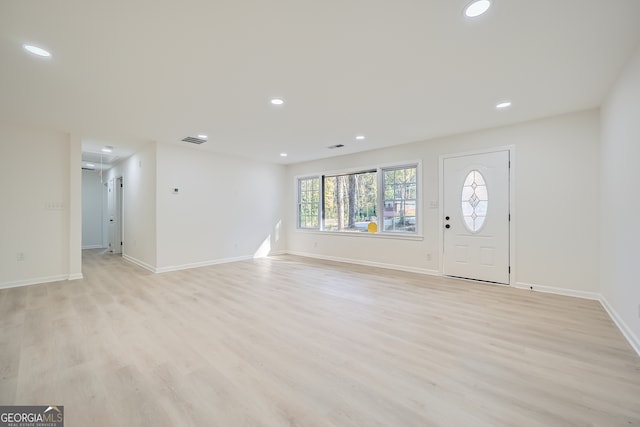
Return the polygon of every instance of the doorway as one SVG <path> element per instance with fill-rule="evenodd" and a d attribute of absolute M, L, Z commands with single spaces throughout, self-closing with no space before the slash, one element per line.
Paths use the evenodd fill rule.
<path fill-rule="evenodd" d="M 511 162 L 512 148 L 478 153 L 447 156 L 441 158 L 442 184 L 441 192 L 442 236 L 443 245 L 442 268 L 443 275 L 502 284 L 511 284 Z"/>
<path fill-rule="evenodd" d="M 122 239 L 123 233 L 123 180 L 122 176 L 117 178 L 111 178 L 108 182 L 108 198 L 109 250 L 115 254 L 122 254 L 123 243 Z"/>

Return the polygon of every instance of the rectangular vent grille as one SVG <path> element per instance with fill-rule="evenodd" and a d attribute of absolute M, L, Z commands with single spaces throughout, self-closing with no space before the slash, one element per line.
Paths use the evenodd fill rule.
<path fill-rule="evenodd" d="M 182 140 L 182 141 L 195 144 L 203 144 L 207 140 L 194 137 L 187 137 L 183 139 Z"/>

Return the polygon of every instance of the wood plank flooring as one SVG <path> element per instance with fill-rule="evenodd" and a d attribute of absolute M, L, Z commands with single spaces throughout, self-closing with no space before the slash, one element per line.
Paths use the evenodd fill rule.
<path fill-rule="evenodd" d="M 84 251 L 84 280 L 0 290 L 0 404 L 64 404 L 67 426 L 457 426 L 640 426 L 640 361 L 598 302 L 436 277 L 286 256 L 281 256 L 155 275 L 123 261 L 120 257 L 94 250 Z"/>

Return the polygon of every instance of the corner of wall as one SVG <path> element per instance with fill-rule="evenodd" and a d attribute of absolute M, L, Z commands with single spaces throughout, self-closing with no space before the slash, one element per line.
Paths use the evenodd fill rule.
<path fill-rule="evenodd" d="M 69 250 L 69 261 L 68 272 L 70 280 L 82 277 L 82 171 L 81 167 L 82 161 L 82 146 L 80 138 L 74 135 L 70 135 L 69 138 L 69 236 L 68 244 Z"/>

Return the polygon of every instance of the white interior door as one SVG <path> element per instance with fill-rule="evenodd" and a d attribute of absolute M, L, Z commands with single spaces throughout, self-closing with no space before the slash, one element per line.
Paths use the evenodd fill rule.
<path fill-rule="evenodd" d="M 509 150 L 446 158 L 443 161 L 443 214 L 444 238 L 443 271 L 445 275 L 506 284 L 509 284 L 510 269 L 509 264 L 510 255 L 509 196 Z"/>
<path fill-rule="evenodd" d="M 108 181 L 108 209 L 109 231 L 109 248 L 112 253 L 122 253 L 122 178 L 113 178 Z"/>

